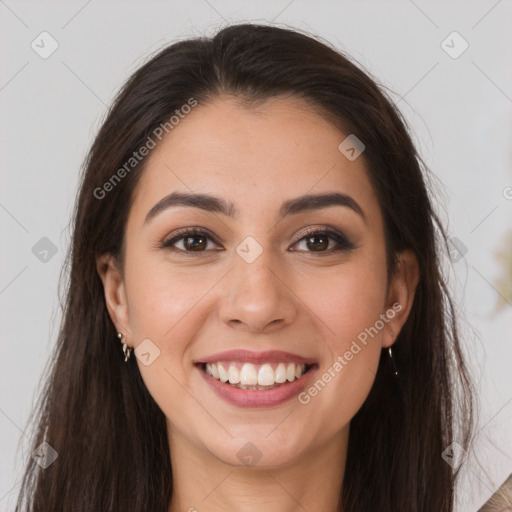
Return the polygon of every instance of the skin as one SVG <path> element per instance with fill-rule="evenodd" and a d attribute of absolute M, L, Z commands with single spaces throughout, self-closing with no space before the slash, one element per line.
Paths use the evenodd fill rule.
<path fill-rule="evenodd" d="M 150 153 L 127 220 L 125 269 L 107 254 L 98 259 L 97 266 L 104 285 L 107 308 L 117 330 L 126 334 L 128 346 L 135 347 L 148 337 L 161 352 L 148 367 L 136 359 L 145 384 L 167 419 L 174 487 L 170 512 L 191 510 L 205 511 L 336 511 L 343 481 L 350 422 L 367 397 L 373 383 L 382 349 L 391 346 L 409 314 L 418 280 L 418 265 L 410 252 L 402 253 L 398 271 L 387 284 L 383 218 L 362 157 L 350 162 L 337 148 L 346 136 L 299 99 L 275 97 L 256 109 L 248 109 L 227 95 L 197 107 Z M 283 350 L 318 360 L 315 382 L 367 327 L 372 326 L 396 301 L 403 307 L 306 406 L 294 398 L 276 407 L 241 409 L 220 399 L 204 381 L 193 362 L 216 352 L 237 348 L 256 351 Z M 185 206 L 169 208 L 144 225 L 146 214 L 157 202 L 172 191 L 209 193 L 233 202 L 240 213 L 237 219 Z M 349 208 L 337 206 L 291 215 L 276 223 L 277 212 L 283 201 L 308 193 L 329 193 L 335 191 L 350 195 L 364 211 L 365 219 Z M 191 258 L 158 246 L 178 228 L 198 225 L 211 231 L 221 243 L 211 240 L 202 252 L 193 252 L 187 245 Z M 317 249 L 303 237 L 306 228 L 328 226 L 343 233 L 358 247 L 326 254 L 338 244 L 333 240 Z M 250 265 L 235 250 L 247 236 L 253 236 L 264 252 Z M 245 467 L 236 454 L 249 441 L 262 453 L 255 466 Z M 184 251 L 186 239 L 174 245 Z"/>

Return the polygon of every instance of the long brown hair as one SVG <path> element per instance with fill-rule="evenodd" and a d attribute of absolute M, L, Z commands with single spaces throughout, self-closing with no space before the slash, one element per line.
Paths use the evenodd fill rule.
<path fill-rule="evenodd" d="M 411 140 L 406 121 L 373 77 L 323 40 L 289 29 L 251 24 L 227 26 L 211 38 L 204 37 L 181 41 L 163 48 L 130 77 L 111 106 L 86 158 L 75 208 L 62 324 L 34 419 L 33 451 L 45 440 L 59 455 L 46 469 L 28 460 L 15 512 L 94 511 L 167 512 L 173 490 L 169 448 L 164 414 L 147 391 L 133 357 L 125 364 L 115 329 L 106 308 L 102 284 L 96 269 L 96 257 L 109 252 L 123 262 L 124 230 L 133 194 L 146 162 L 142 160 L 101 198 L 97 192 L 146 142 L 149 135 L 192 98 L 200 105 L 228 93 L 250 104 L 281 95 L 300 97 L 346 133 L 355 134 L 365 145 L 364 158 L 384 216 L 389 275 L 393 272 L 396 253 L 410 248 L 417 256 L 421 275 L 411 313 L 392 348 L 400 379 L 397 386 L 387 353 L 383 351 L 376 378 L 367 400 L 351 421 L 347 460 L 340 504 L 345 512 L 452 512 L 458 471 L 441 456 L 453 441 L 468 451 L 473 437 L 473 385 L 461 351 L 456 315 L 441 269 L 446 236 L 433 207 L 427 186 L 426 169 Z"/>

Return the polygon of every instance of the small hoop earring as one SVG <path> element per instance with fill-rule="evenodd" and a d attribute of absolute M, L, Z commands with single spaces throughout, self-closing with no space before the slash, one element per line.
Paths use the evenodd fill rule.
<path fill-rule="evenodd" d="M 134 348 L 129 348 L 126 342 L 126 338 L 124 334 L 119 332 L 117 335 L 121 342 L 123 346 L 123 352 L 125 356 L 125 362 L 127 362 L 130 357 L 132 349 Z"/>
<path fill-rule="evenodd" d="M 398 371 L 395 363 L 393 357 L 392 353 L 392 349 L 390 346 L 388 349 L 389 356 L 392 364 L 395 371 L 394 370 L 395 377 L 398 377 Z"/>

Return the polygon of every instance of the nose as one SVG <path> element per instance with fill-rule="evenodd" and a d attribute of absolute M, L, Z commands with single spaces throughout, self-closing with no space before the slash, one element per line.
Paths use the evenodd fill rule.
<path fill-rule="evenodd" d="M 266 250 L 254 262 L 248 263 L 242 258 L 235 254 L 232 271 L 231 269 L 224 284 L 225 290 L 219 310 L 219 314 L 222 321 L 232 327 L 253 332 L 269 333 L 282 328 L 290 324 L 295 320 L 297 308 L 297 300 L 284 274 L 277 269 L 272 269 L 273 263 L 270 256 L 270 251 Z"/>

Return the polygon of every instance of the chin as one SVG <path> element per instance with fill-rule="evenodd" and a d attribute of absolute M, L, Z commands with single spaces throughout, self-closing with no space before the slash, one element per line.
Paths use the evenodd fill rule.
<path fill-rule="evenodd" d="M 218 442 L 212 444 L 210 438 L 207 448 L 219 461 L 235 467 L 252 469 L 267 470 L 290 466 L 298 463 L 304 450 L 304 436 L 297 435 L 295 440 L 291 433 L 284 429 L 277 436 L 277 430 L 272 432 L 275 426 L 267 425 L 257 429 L 247 425 L 240 429 L 236 436 L 224 443 Z"/>

